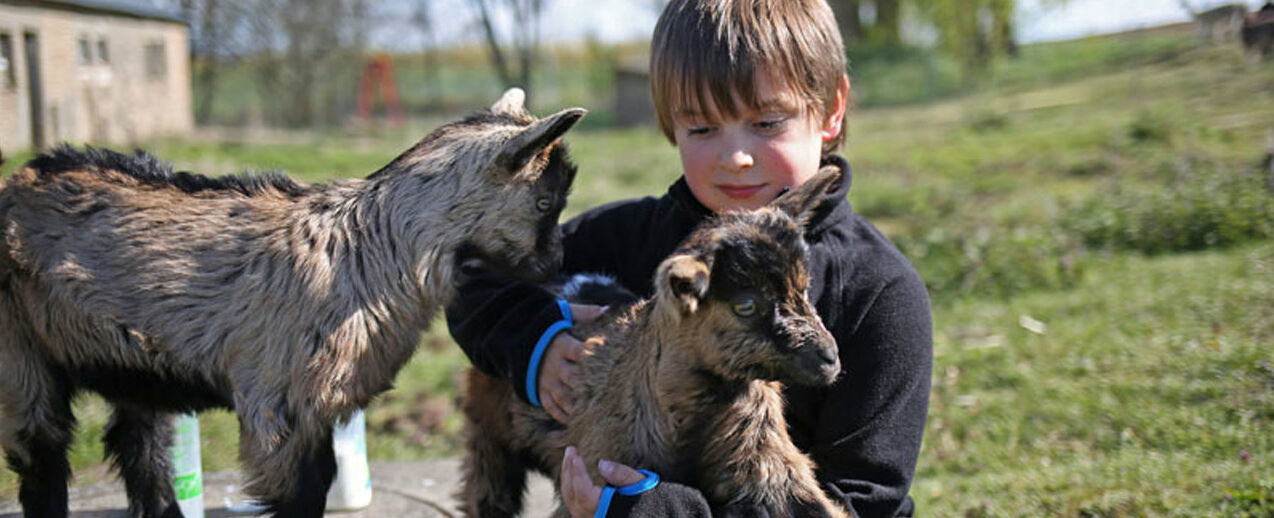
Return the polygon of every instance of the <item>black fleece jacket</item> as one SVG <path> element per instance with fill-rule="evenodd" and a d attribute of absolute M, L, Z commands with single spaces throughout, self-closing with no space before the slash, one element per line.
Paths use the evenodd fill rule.
<path fill-rule="evenodd" d="M 831 388 L 788 387 L 785 392 L 786 413 L 793 442 L 813 459 L 825 491 L 861 517 L 912 516 L 914 506 L 908 494 L 921 443 L 927 413 L 932 361 L 932 326 L 928 296 L 923 283 L 906 259 L 865 219 L 852 211 L 847 196 L 852 179 L 845 159 L 833 155 L 824 162 L 842 166 L 845 180 L 826 198 L 807 227 L 811 271 L 810 299 L 838 344 L 844 372 Z M 654 269 L 710 212 L 695 199 L 683 178 L 672 185 L 666 195 L 611 203 L 588 211 L 563 225 L 565 253 L 563 273 L 596 272 L 613 275 L 622 285 L 642 297 L 651 296 Z M 562 317 L 552 295 L 540 287 L 469 269 L 446 313 L 451 333 L 480 371 L 510 380 L 520 397 L 526 400 L 527 369 L 534 345 L 547 328 Z M 633 497 L 615 497 L 608 516 L 711 516 L 711 511 L 699 491 L 669 480 L 650 491 Z"/>

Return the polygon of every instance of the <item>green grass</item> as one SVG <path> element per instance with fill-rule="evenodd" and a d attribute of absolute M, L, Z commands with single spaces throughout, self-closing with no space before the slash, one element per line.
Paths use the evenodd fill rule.
<path fill-rule="evenodd" d="M 1109 256 L 1089 268 L 1085 281 L 1070 290 L 1032 292 L 1001 300 L 961 299 L 937 306 L 933 397 L 927 437 L 914 495 L 928 515 L 947 516 L 972 513 L 979 516 L 1104 516 L 1215 515 L 1229 493 L 1267 491 L 1274 475 L 1274 285 L 1274 242 L 1229 251 L 1153 257 Z M 1020 323 L 1025 316 L 1045 323 L 1043 334 L 1026 330 Z"/>
<path fill-rule="evenodd" d="M 1233 48 L 1194 49 L 1189 35 L 1168 32 L 1026 47 L 1020 60 L 999 66 L 996 79 L 978 87 L 953 86 L 936 101 L 918 103 L 915 94 L 899 93 L 897 102 L 868 103 L 850 118 L 847 154 L 855 169 L 851 202 L 899 245 L 927 281 L 934 304 L 936 356 L 930 417 L 913 493 L 923 516 L 1274 516 L 1274 240 L 1270 236 L 1274 199 L 1256 168 L 1274 121 L 1274 67 L 1249 67 Z M 428 131 L 427 123 L 370 137 L 337 132 L 205 138 L 147 143 L 145 147 L 185 168 L 209 173 L 278 168 L 307 181 L 366 175 Z M 439 324 L 422 338 L 422 348 L 389 391 L 368 409 L 369 451 L 374 459 L 408 459 L 459 454 L 458 376 L 468 363 Z M 571 149 L 580 171 L 567 216 L 608 200 L 662 193 L 679 172 L 677 153 L 652 128 L 614 129 L 589 125 L 571 134 Z M 81 482 L 102 479 L 100 431 L 108 413 L 101 401 L 88 396 L 76 404 L 82 432 L 76 439 L 72 458 Z M 211 412 L 201 418 L 207 469 L 233 468 L 237 425 L 227 412 Z M 13 498 L 15 480 L 0 473 L 0 498 Z M 871 88 L 869 64 L 860 60 L 856 81 Z M 880 78 L 904 77 L 887 62 L 877 62 Z M 14 155 L 5 171 L 30 156 Z"/>

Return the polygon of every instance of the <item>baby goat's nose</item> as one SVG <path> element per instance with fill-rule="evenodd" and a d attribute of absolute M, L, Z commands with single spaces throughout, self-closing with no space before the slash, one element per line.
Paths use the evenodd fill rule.
<path fill-rule="evenodd" d="M 835 363 L 838 359 L 837 352 L 836 348 L 832 347 L 820 347 L 818 350 L 818 354 L 820 358 L 828 363 Z"/>

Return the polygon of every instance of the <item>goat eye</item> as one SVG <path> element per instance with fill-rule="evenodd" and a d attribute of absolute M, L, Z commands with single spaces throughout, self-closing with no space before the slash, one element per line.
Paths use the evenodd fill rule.
<path fill-rule="evenodd" d="M 749 317 L 754 315 L 757 309 L 755 301 L 749 298 L 747 299 L 740 299 L 733 304 L 732 309 L 735 314 L 742 317 Z"/>
<path fill-rule="evenodd" d="M 536 202 L 536 206 L 539 211 L 544 212 L 548 212 L 552 207 L 552 201 L 547 198 L 539 198 Z"/>

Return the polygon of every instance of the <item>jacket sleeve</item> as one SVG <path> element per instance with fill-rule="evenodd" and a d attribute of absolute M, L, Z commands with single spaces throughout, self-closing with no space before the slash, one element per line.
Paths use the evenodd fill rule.
<path fill-rule="evenodd" d="M 530 403 L 525 381 L 536 343 L 545 332 L 562 318 L 554 297 L 542 287 L 517 281 L 477 267 L 465 266 L 457 287 L 457 294 L 445 310 L 450 333 L 477 369 L 485 374 L 509 380 L 520 398 Z"/>
<path fill-rule="evenodd" d="M 660 518 L 664 517 L 675 518 L 709 518 L 713 516 L 706 500 L 698 490 L 688 486 L 664 481 L 652 489 L 635 495 L 616 494 L 609 502 L 603 503 L 604 509 L 600 509 L 596 516 L 603 516 L 607 518 Z"/>
<path fill-rule="evenodd" d="M 894 279 L 879 290 L 850 337 L 838 336 L 845 371 L 824 399 L 810 453 L 819 470 L 818 476 L 831 496 L 840 500 L 859 517 L 912 516 L 914 505 L 908 494 L 921 444 L 928 408 L 932 363 L 932 322 L 928 297 L 924 284 L 915 272 L 909 269 L 906 273 Z"/>
<path fill-rule="evenodd" d="M 603 516 L 607 518 L 757 518 L 783 518 L 769 514 L 767 509 L 753 505 L 736 505 L 712 508 L 700 491 L 692 487 L 669 482 L 662 482 L 652 490 L 633 496 L 616 495 L 610 502 L 608 508 Z"/>
<path fill-rule="evenodd" d="M 538 355 L 553 335 L 564 327 L 561 323 L 568 320 L 553 295 L 541 286 L 519 281 L 476 266 L 462 266 L 458 277 L 456 295 L 445 310 L 450 333 L 477 369 L 485 374 L 509 380 L 521 400 L 531 403 L 533 396 L 528 391 L 537 377 Z M 612 228 L 620 218 L 610 216 L 610 207 L 602 207 L 579 216 L 562 226 L 564 251 L 563 274 L 585 271 L 601 271 L 600 265 L 613 262 L 611 248 L 617 235 L 623 235 Z"/>

